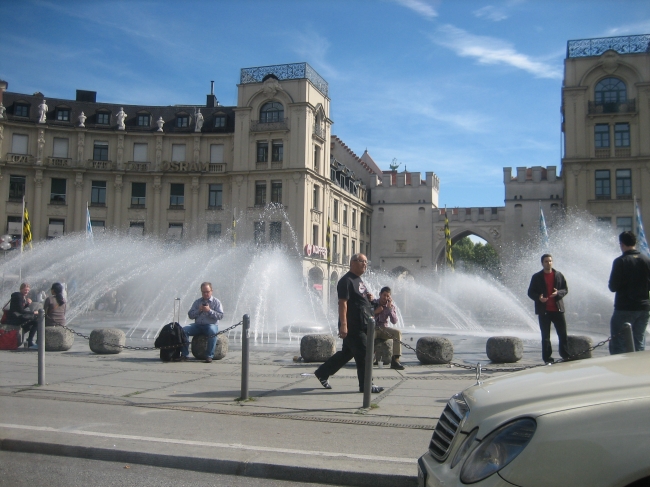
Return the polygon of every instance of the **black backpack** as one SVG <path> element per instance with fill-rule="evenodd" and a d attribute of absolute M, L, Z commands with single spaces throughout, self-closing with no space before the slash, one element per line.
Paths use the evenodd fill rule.
<path fill-rule="evenodd" d="M 181 357 L 181 346 L 190 342 L 182 326 L 177 322 L 172 322 L 163 326 L 159 334 L 154 343 L 155 348 L 161 348 L 160 353 L 160 359 L 164 362 L 168 362 Z M 176 346 L 172 348 L 162 348 L 165 347 L 170 347 L 172 346 Z"/>

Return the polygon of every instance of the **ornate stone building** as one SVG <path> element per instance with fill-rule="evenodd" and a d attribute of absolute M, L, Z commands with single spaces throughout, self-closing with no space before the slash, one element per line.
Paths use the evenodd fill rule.
<path fill-rule="evenodd" d="M 601 223 L 619 231 L 635 230 L 633 200 L 635 195 L 646 220 L 650 217 L 650 100 L 650 35 L 630 36 L 568 41 L 562 98 L 564 145 L 563 169 L 565 204 L 568 211 L 585 210 L 597 217 Z"/>

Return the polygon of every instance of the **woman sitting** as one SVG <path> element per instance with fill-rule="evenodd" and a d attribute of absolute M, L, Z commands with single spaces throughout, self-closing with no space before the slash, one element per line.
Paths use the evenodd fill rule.
<path fill-rule="evenodd" d="M 52 296 L 46 298 L 43 307 L 45 315 L 45 326 L 65 326 L 65 320 L 66 302 L 63 295 L 63 288 L 62 284 L 57 282 L 52 285 L 51 290 Z"/>

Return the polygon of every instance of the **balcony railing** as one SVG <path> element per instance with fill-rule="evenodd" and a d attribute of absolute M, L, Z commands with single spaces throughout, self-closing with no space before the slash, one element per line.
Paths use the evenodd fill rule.
<path fill-rule="evenodd" d="M 313 134 L 322 139 L 325 140 L 326 136 L 326 131 L 321 124 L 314 124 L 313 127 Z"/>
<path fill-rule="evenodd" d="M 606 158 L 610 157 L 610 148 L 598 148 L 596 149 L 595 150 L 595 157 L 598 158 Z"/>
<path fill-rule="evenodd" d="M 289 118 L 285 118 L 274 122 L 261 122 L 257 120 L 251 120 L 250 125 L 250 132 L 261 132 L 284 131 L 289 131 Z"/>
<path fill-rule="evenodd" d="M 570 40 L 567 44 L 567 58 L 571 58 L 595 56 L 599 56 L 608 50 L 613 50 L 620 54 L 646 53 L 650 51 L 650 33 L 643 35 L 625 36 L 574 40 Z"/>
<path fill-rule="evenodd" d="M 630 157 L 631 155 L 631 151 L 629 147 L 618 147 L 616 148 L 615 149 L 615 157 Z"/>
<path fill-rule="evenodd" d="M 71 158 L 49 157 L 47 157 L 47 162 L 48 166 L 53 167 L 72 167 L 73 163 Z"/>
<path fill-rule="evenodd" d="M 87 168 L 91 169 L 106 170 L 111 170 L 113 169 L 113 165 L 112 161 L 94 160 L 88 160 L 87 167 Z"/>
<path fill-rule="evenodd" d="M 6 158 L 6 163 L 29 164 L 34 164 L 35 159 L 32 155 L 23 154 L 7 153 Z"/>
<path fill-rule="evenodd" d="M 328 96 L 328 83 L 307 63 L 295 63 L 293 64 L 273 65 L 269 66 L 245 68 L 241 69 L 240 84 L 257 83 L 262 82 L 267 75 L 274 75 L 278 80 L 305 79 L 309 80 L 323 95 Z"/>
<path fill-rule="evenodd" d="M 588 106 L 588 114 L 599 114 L 622 113 L 636 113 L 636 99 L 632 99 L 630 100 L 625 100 L 620 102 L 604 103 L 597 103 L 593 101 L 589 101 Z"/>
<path fill-rule="evenodd" d="M 224 163 L 209 163 L 208 168 L 208 173 L 225 173 L 226 171 L 226 164 Z"/>

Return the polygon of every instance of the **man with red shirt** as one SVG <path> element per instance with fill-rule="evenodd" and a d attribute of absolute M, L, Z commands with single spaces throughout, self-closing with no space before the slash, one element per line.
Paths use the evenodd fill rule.
<path fill-rule="evenodd" d="M 559 341 L 559 355 L 564 359 L 569 357 L 567 349 L 567 327 L 564 314 L 565 310 L 562 298 L 568 293 L 568 287 L 564 276 L 552 267 L 553 262 L 551 254 L 544 254 L 541 258 L 543 270 L 533 275 L 528 290 L 528 295 L 535 303 L 535 312 L 538 316 L 542 339 L 542 355 L 544 363 L 554 363 L 550 338 L 551 322 L 555 327 Z"/>

